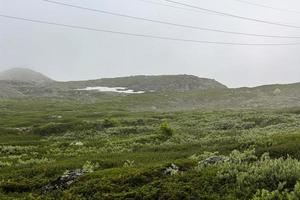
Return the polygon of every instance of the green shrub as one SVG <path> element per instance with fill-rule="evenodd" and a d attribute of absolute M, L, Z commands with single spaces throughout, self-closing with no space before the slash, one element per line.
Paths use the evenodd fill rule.
<path fill-rule="evenodd" d="M 103 120 L 105 121 L 102 122 L 102 126 L 105 128 L 107 128 L 114 127 L 118 125 L 118 121 L 114 119 L 107 118 Z"/>
<path fill-rule="evenodd" d="M 297 183 L 300 179 L 300 163 L 298 160 L 288 157 L 287 159 L 281 158 L 275 159 L 271 159 L 268 154 L 262 155 L 260 159 L 256 158 L 254 150 L 248 150 L 241 152 L 234 150 L 230 155 L 226 161 L 222 163 L 219 163 L 218 168 L 219 168 L 217 177 L 222 180 L 228 184 L 231 183 L 235 184 L 238 189 L 236 195 L 244 199 L 244 198 L 248 199 L 253 196 L 253 194 L 257 193 L 255 198 L 268 199 L 279 198 L 282 194 L 280 192 L 285 190 L 292 191 L 294 187 L 298 189 L 300 186 L 295 187 Z M 278 190 L 279 192 L 275 191 Z"/>
<path fill-rule="evenodd" d="M 60 134 L 65 132 L 71 129 L 72 128 L 72 124 L 66 123 L 50 123 L 34 128 L 32 133 L 40 135 L 45 136 L 53 134 Z"/>
<path fill-rule="evenodd" d="M 272 200 L 276 199 L 281 200 L 299 200 L 300 198 L 300 183 L 298 182 L 295 186 L 293 190 L 294 191 L 289 192 L 288 190 L 282 190 L 282 188 L 278 188 L 277 190 L 271 192 L 265 189 L 259 190 L 256 193 L 252 200 Z M 284 185 L 283 183 L 282 185 Z"/>
<path fill-rule="evenodd" d="M 236 128 L 236 124 L 234 122 L 230 121 L 221 121 L 214 123 L 214 126 L 216 130 L 230 130 L 234 128 Z"/>
<path fill-rule="evenodd" d="M 161 124 L 160 127 L 160 132 L 162 135 L 163 136 L 166 138 L 168 138 L 172 137 L 174 132 L 172 128 L 171 128 L 167 122 L 165 122 Z"/>
<path fill-rule="evenodd" d="M 244 129 L 251 129 L 256 127 L 256 126 L 255 122 L 245 122 L 241 124 L 241 128 Z"/>

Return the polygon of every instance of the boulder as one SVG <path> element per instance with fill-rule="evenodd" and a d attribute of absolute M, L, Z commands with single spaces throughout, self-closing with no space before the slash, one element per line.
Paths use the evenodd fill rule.
<path fill-rule="evenodd" d="M 82 169 L 78 169 L 76 170 L 70 171 L 63 175 L 59 177 L 59 178 L 52 182 L 42 188 L 42 193 L 47 193 L 55 190 L 59 190 L 64 189 L 71 185 L 74 182 L 80 177 L 86 174 L 87 172 L 87 171 Z"/>
<path fill-rule="evenodd" d="M 205 165 L 205 166 L 218 164 L 219 163 L 226 162 L 224 161 L 228 160 L 228 158 L 223 156 L 212 156 L 208 158 L 199 162 L 199 164 Z"/>
<path fill-rule="evenodd" d="M 174 175 L 178 173 L 179 171 L 179 167 L 176 165 L 172 163 L 171 165 L 163 170 L 162 171 L 163 175 Z"/>

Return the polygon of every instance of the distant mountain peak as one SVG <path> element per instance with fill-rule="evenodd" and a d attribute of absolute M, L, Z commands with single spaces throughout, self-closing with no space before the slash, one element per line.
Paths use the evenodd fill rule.
<path fill-rule="evenodd" d="M 38 72 L 34 71 L 30 69 L 24 68 L 15 68 L 0 72 L 0 80 L 12 81 L 23 82 L 28 82 L 43 83 L 52 82 L 53 80 L 46 76 Z"/>

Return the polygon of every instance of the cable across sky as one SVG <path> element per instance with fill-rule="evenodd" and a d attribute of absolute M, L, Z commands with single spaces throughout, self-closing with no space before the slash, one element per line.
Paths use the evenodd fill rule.
<path fill-rule="evenodd" d="M 279 11 L 281 12 L 285 12 L 292 13 L 300 14 L 300 11 L 286 9 L 274 7 L 266 5 L 255 3 L 245 0 L 233 0 L 235 1 L 246 4 L 259 7 L 266 8 Z"/>
<path fill-rule="evenodd" d="M 136 0 L 138 1 L 151 4 L 162 6 L 173 8 L 183 10 L 195 12 L 199 13 L 200 11 L 195 9 L 182 7 L 180 6 L 172 5 L 164 3 L 158 2 L 151 0 Z"/>
<path fill-rule="evenodd" d="M 164 36 L 146 34 L 134 33 L 118 31 L 105 29 L 101 29 L 93 28 L 82 26 L 65 24 L 59 23 L 40 20 L 26 18 L 8 15 L 6 15 L 0 14 L 0 17 L 13 20 L 24 21 L 34 23 L 44 24 L 49 25 L 62 27 L 66 28 L 83 30 L 96 32 L 100 32 L 118 35 L 130 36 L 134 37 L 145 38 L 158 39 L 162 40 L 175 41 L 192 43 L 201 44 L 210 44 L 221 45 L 242 46 L 285 46 L 300 45 L 300 43 L 245 43 L 223 42 L 214 41 L 200 40 L 194 40 L 190 39 L 176 38 Z"/>
<path fill-rule="evenodd" d="M 300 26 L 292 25 L 281 23 L 264 20 L 253 18 L 241 16 L 219 11 L 214 10 L 190 4 L 186 3 L 184 3 L 172 0 L 164 0 L 164 1 L 178 5 L 179 5 L 196 9 L 209 13 L 226 16 L 229 17 L 253 22 L 266 24 L 278 26 L 291 28 L 295 28 L 300 29 Z"/>
<path fill-rule="evenodd" d="M 183 28 L 194 29 L 204 31 L 208 31 L 221 33 L 237 35 L 248 36 L 258 37 L 271 38 L 277 38 L 296 39 L 300 39 L 300 36 L 295 36 L 275 35 L 271 35 L 261 34 L 251 33 L 239 32 L 223 30 L 219 29 L 215 29 L 203 27 L 188 25 L 175 23 L 164 21 L 135 16 L 129 15 L 103 10 L 85 7 L 77 5 L 64 3 L 56 1 L 50 0 L 40 0 L 42 1 L 53 4 L 84 10 L 110 15 L 137 20 L 145 21 L 153 23 L 155 23 L 172 26 Z"/>

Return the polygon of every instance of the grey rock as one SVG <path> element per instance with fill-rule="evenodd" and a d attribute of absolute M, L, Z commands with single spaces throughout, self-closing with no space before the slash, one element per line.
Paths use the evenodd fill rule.
<path fill-rule="evenodd" d="M 173 175 L 179 172 L 179 170 L 180 170 L 178 166 L 172 163 L 171 165 L 163 170 L 162 169 L 162 174 L 165 175 Z"/>
<path fill-rule="evenodd" d="M 44 194 L 51 192 L 51 191 L 64 189 L 71 185 L 73 183 L 80 177 L 86 174 L 87 173 L 85 170 L 81 169 L 77 169 L 77 170 L 70 171 L 67 173 L 59 177 L 59 178 L 43 187 L 42 186 L 41 192 Z"/>
<path fill-rule="evenodd" d="M 213 165 L 224 162 L 227 160 L 228 160 L 228 158 L 223 156 L 214 156 L 210 157 L 206 159 L 199 162 L 199 164 L 202 164 L 206 166 L 209 165 Z"/>

